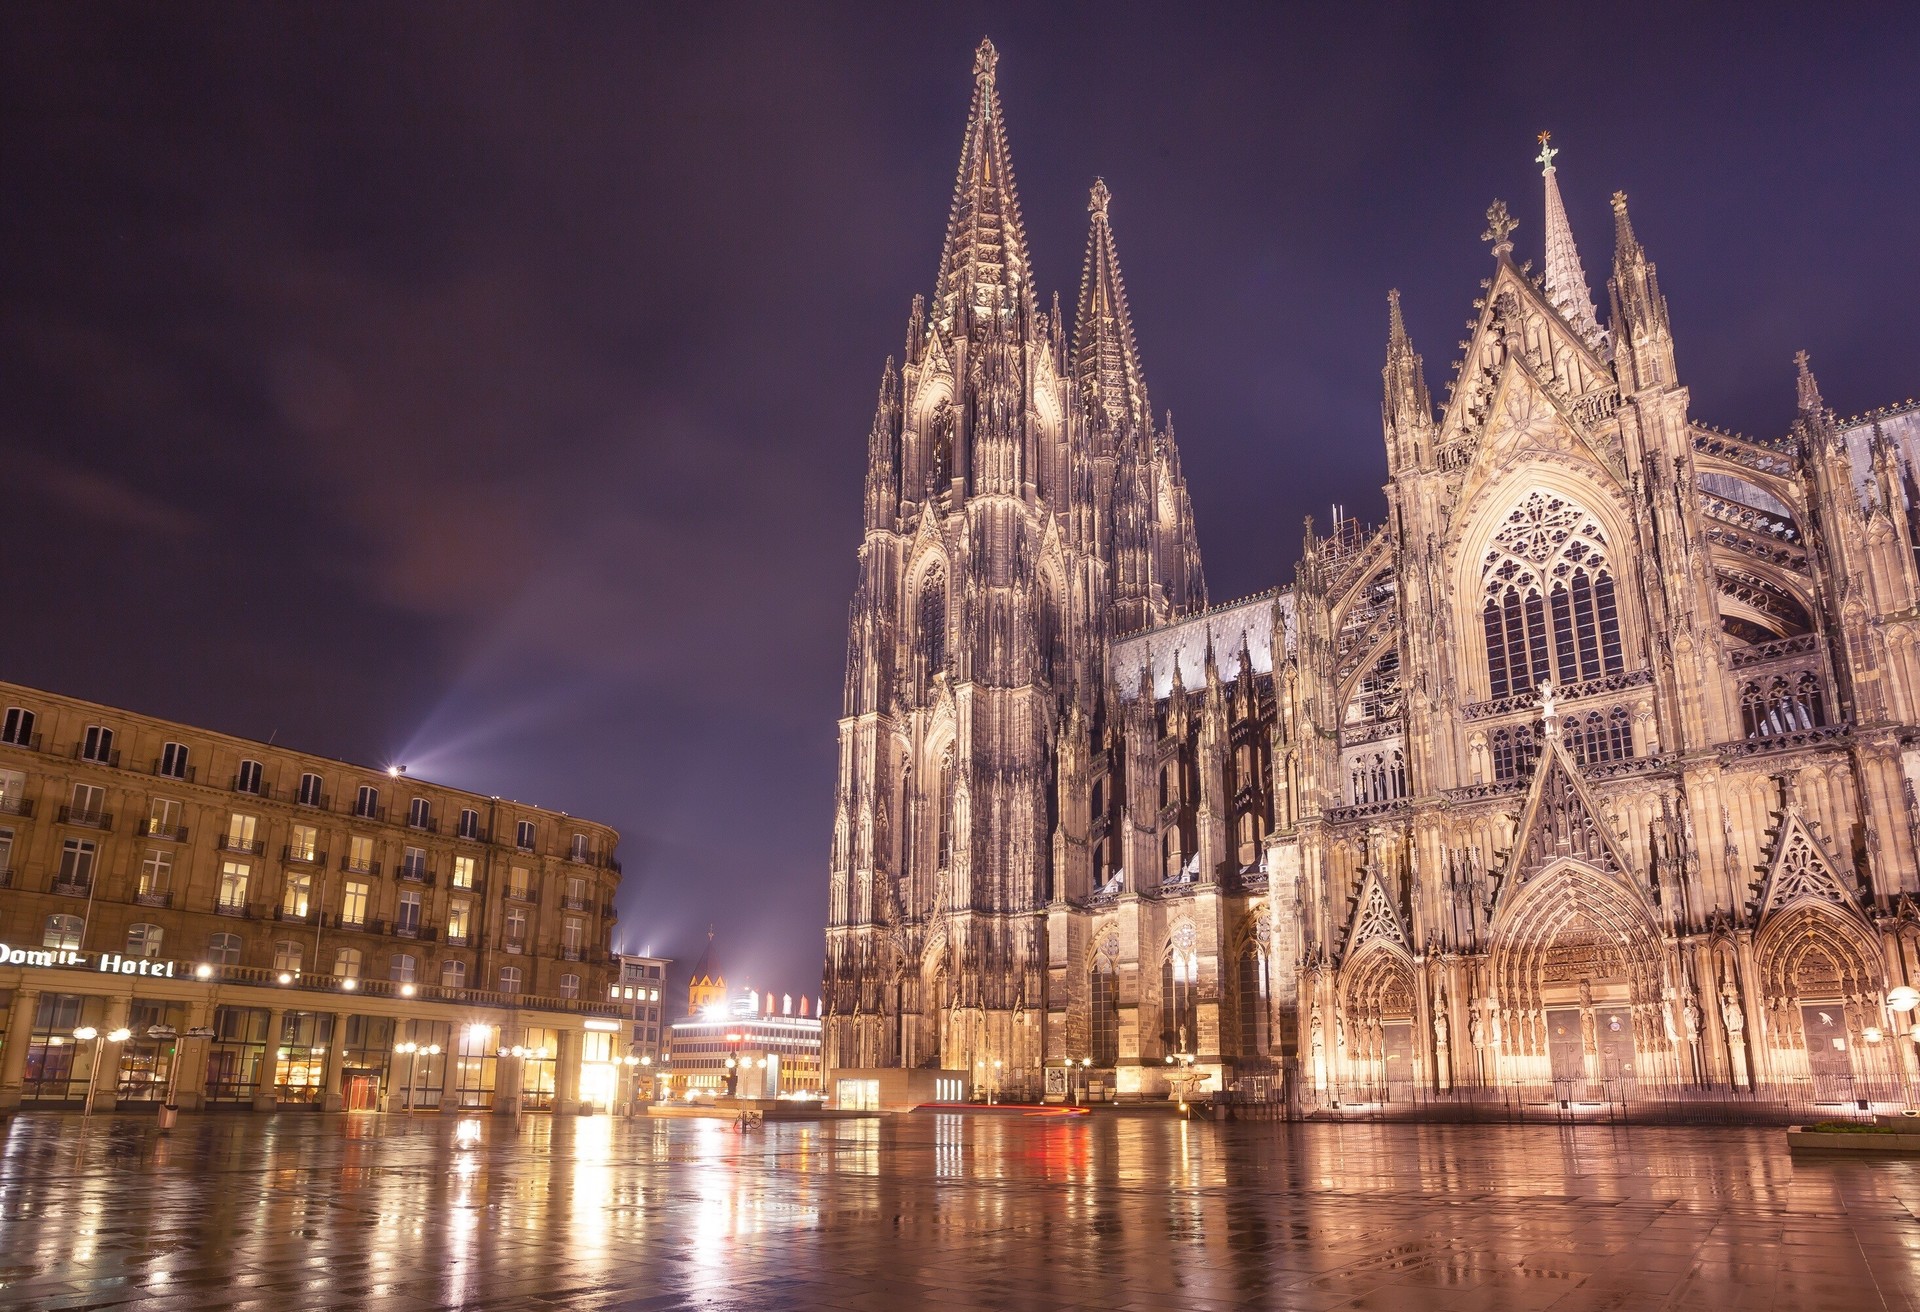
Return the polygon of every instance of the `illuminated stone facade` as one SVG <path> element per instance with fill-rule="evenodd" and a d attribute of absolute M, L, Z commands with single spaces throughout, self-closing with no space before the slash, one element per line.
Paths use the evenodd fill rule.
<path fill-rule="evenodd" d="M 0 938 L 10 949 L 0 966 L 6 1028 L 0 1044 L 0 1104 L 74 1101 L 89 1080 L 106 1096 L 150 1101 L 169 1055 L 137 1035 L 117 1066 L 58 1050 L 73 1027 L 227 1027 L 171 1079 L 183 1104 L 299 1102 L 329 1107 L 383 1105 L 406 1080 L 433 1106 L 491 1106 L 495 1088 L 516 1081 L 543 1107 L 569 1099 L 584 1057 L 608 1065 L 584 1019 L 617 1016 L 608 948 L 620 871 L 614 829 L 560 813 L 0 682 Z M 75 954 L 85 969 L 14 959 L 16 949 Z M 501 1075 L 499 1050 L 516 1046 L 547 1054 Z M 436 1051 L 408 1063 L 391 1049 L 413 1040 Z M 118 956 L 133 972 L 95 970 L 103 956 Z M 171 977 L 139 973 L 142 963 L 172 966 Z"/>
<path fill-rule="evenodd" d="M 1301 1101 L 1454 1097 L 1515 1085 L 1577 1100 L 1606 1091 L 1792 1089 L 1826 1100 L 1908 1079 L 1910 1018 L 1885 1002 L 1919 967 L 1914 782 L 1920 770 L 1920 581 L 1915 552 L 1920 413 L 1911 403 L 1845 422 L 1826 407 L 1803 356 L 1790 432 L 1760 440 L 1694 420 L 1656 271 L 1616 195 L 1608 322 L 1601 326 L 1544 142 L 1544 270 L 1516 263 L 1507 207 L 1488 211 L 1492 260 L 1444 406 L 1436 409 L 1392 296 L 1383 403 L 1388 521 L 1308 533 L 1290 585 L 1209 610 L 1172 432 L 1153 424 L 1114 250 L 1105 186 L 1098 186 L 1073 332 L 1035 299 L 987 46 L 983 50 L 935 299 L 914 301 L 903 368 L 887 367 L 873 429 L 839 758 L 826 963 L 826 1066 L 975 1068 L 1002 1061 L 1008 1094 L 1064 1093 L 1072 1066 L 1121 1096 L 1161 1096 L 1187 1070 L 1213 1087 L 1284 1088 Z"/>

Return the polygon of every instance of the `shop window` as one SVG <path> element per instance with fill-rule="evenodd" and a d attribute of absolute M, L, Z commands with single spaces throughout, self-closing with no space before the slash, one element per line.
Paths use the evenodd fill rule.
<path fill-rule="evenodd" d="M 322 1012 L 288 1012 L 283 1017 L 282 1030 L 275 1053 L 273 1084 L 278 1102 L 315 1103 L 322 1100 L 325 1086 L 326 1054 L 332 1042 L 334 1015 Z"/>
<path fill-rule="evenodd" d="M 28 1036 L 22 1095 L 25 1102 L 77 1102 L 83 1100 L 93 1058 L 92 1045 L 76 1044 L 71 1032 L 81 1024 L 85 1000 L 78 995 L 42 994 L 34 1012 L 32 1032 Z"/>
<path fill-rule="evenodd" d="M 457 1106 L 464 1108 L 492 1108 L 498 1060 L 493 1027 L 482 1023 L 460 1026 L 456 1032 L 457 1048 L 454 1061 L 452 1094 Z"/>
<path fill-rule="evenodd" d="M 270 1067 L 263 1070 L 267 1058 L 270 1014 L 268 1009 L 222 1006 L 215 1009 L 213 1026 L 215 1033 L 208 1046 L 206 1094 L 208 1103 L 227 1103 L 251 1101 L 263 1073 L 270 1073 Z"/>

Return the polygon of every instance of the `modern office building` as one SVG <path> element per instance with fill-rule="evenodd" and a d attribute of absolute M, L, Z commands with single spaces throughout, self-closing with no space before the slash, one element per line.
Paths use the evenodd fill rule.
<path fill-rule="evenodd" d="M 822 1090 L 821 1025 L 818 1015 L 794 1014 L 794 1000 L 788 995 L 781 1010 L 773 1010 L 774 997 L 745 990 L 724 1007 L 710 1003 L 702 1015 L 673 1022 L 665 1091 L 672 1097 L 734 1096 L 761 1099 L 820 1095 Z M 801 998 L 800 1007 L 806 1011 L 808 1000 Z"/>
<path fill-rule="evenodd" d="M 105 1102 L 175 1101 L 182 1107 L 297 1105 L 348 1109 L 523 1106 L 539 1109 L 615 1101 L 626 1016 L 608 949 L 620 872 L 612 828 L 541 808 L 428 783 L 398 769 L 354 765 L 3 682 L 0 689 L 0 1107 Z"/>

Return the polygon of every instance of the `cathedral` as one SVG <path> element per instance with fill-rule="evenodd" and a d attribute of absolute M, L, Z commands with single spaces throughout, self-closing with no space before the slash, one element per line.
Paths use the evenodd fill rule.
<path fill-rule="evenodd" d="M 1035 287 L 989 44 L 983 43 L 934 294 L 913 299 L 902 359 L 886 363 L 871 431 L 837 765 L 823 1005 L 827 1068 L 931 1068 L 992 1077 L 1005 1097 L 1042 1098 L 1084 1087 L 1121 1099 L 1158 1099 L 1196 1088 L 1316 1106 L 1535 1093 L 1557 1099 L 1791 1093 L 1826 1102 L 1909 1084 L 1920 959 L 1920 556 L 1920 409 L 1911 401 L 1847 421 L 1827 407 L 1803 353 L 1788 432 L 1742 437 L 1693 418 L 1665 296 L 1618 192 L 1603 322 L 1571 231 L 1545 136 L 1542 267 L 1517 259 L 1506 205 L 1487 211 L 1491 263 L 1440 407 L 1389 292 L 1382 413 L 1387 519 L 1307 528 L 1291 581 L 1242 601 L 1210 602 L 1172 424 L 1151 408 L 1103 183 L 1094 183 L 1080 288 L 1071 321 Z"/>

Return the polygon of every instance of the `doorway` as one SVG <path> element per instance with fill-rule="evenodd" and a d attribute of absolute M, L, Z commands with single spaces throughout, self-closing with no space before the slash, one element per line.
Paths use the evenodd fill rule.
<path fill-rule="evenodd" d="M 377 1110 L 379 1101 L 379 1080 L 373 1073 L 348 1071 L 344 1075 L 344 1097 L 345 1109 L 350 1112 L 368 1112 Z"/>

